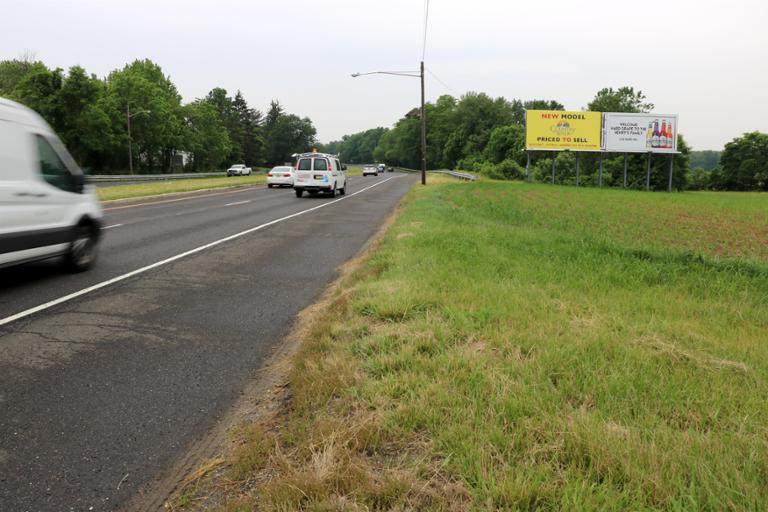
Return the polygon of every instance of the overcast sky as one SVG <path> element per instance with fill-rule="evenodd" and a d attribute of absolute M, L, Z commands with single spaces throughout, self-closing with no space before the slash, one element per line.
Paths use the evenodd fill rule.
<path fill-rule="evenodd" d="M 118 2 L 99 0 L 3 0 L 0 59 L 16 58 L 29 51 L 49 66 L 66 68 L 78 64 L 101 77 L 135 59 L 151 58 L 172 78 L 185 102 L 204 95 L 215 86 L 242 91 L 250 105 L 265 111 L 271 99 L 278 99 L 289 112 L 311 117 L 323 142 L 376 126 L 390 126 L 419 102 L 418 79 L 377 75 L 352 79 L 351 72 L 416 69 L 422 56 L 423 0 L 129 0 Z M 680 114 L 680 129 L 694 149 L 720 149 L 724 143 L 749 130 L 768 132 L 768 2 L 764 0 L 677 0 L 632 2 L 591 0 L 431 0 L 425 66 L 444 83 L 427 74 L 427 97 L 430 102 L 443 94 L 459 95 L 471 90 L 512 99 L 557 99 L 569 109 L 582 110 L 601 87 L 630 85 L 642 90 L 660 114 Z"/>

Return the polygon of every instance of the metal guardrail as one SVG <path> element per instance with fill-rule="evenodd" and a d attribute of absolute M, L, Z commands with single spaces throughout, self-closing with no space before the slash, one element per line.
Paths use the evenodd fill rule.
<path fill-rule="evenodd" d="M 211 172 L 209 173 L 185 173 L 163 174 L 124 175 L 86 175 L 86 182 L 95 184 L 105 182 L 119 182 L 123 181 L 128 182 L 155 181 L 218 177 L 226 176 L 227 172 Z M 253 171 L 252 175 L 264 174 L 264 171 Z"/>
<path fill-rule="evenodd" d="M 476 181 L 480 178 L 477 176 L 472 174 L 449 170 L 428 170 L 427 173 L 436 173 L 449 175 L 458 179 L 469 181 Z M 394 167 L 397 169 L 406 172 L 410 172 L 419 173 L 422 171 L 413 169 L 398 167 Z"/>
<path fill-rule="evenodd" d="M 89 183 L 114 182 L 119 182 L 124 181 L 129 182 L 152 181 L 174 180 L 196 178 L 203 178 L 225 176 L 227 172 L 215 172 L 213 173 L 189 173 L 167 174 L 119 175 L 87 175 L 85 180 Z"/>

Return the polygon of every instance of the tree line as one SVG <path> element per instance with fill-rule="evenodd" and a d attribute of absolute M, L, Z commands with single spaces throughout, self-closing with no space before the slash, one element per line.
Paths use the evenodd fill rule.
<path fill-rule="evenodd" d="M 458 98 L 446 94 L 425 106 L 427 121 L 427 160 L 429 168 L 459 169 L 499 179 L 522 179 L 526 174 L 527 155 L 525 149 L 525 112 L 530 109 L 564 110 L 563 105 L 556 100 L 528 100 L 493 98 L 484 93 L 470 92 Z M 712 166 L 712 170 L 691 169 L 690 150 L 682 135 L 678 135 L 678 154 L 674 156 L 673 187 L 678 190 L 704 188 L 740 190 L 766 190 L 768 179 L 765 162 L 768 162 L 768 149 L 759 149 L 768 144 L 759 142 L 766 136 L 762 134 L 748 134 L 726 145 L 719 163 Z M 338 152 L 343 160 L 354 163 L 379 162 L 411 168 L 420 168 L 420 113 L 418 108 L 407 113 L 390 129 L 380 127 L 346 136 L 325 146 L 328 150 Z M 648 113 L 655 107 L 642 92 L 628 87 L 600 89 L 583 110 L 605 112 Z M 530 179 L 549 182 L 552 178 L 553 159 L 557 183 L 576 184 L 576 155 L 572 152 L 539 152 L 531 152 Z M 602 183 L 606 186 L 624 186 L 624 154 L 606 153 L 603 157 Z M 627 158 L 627 181 L 630 188 L 645 188 L 647 166 L 647 154 L 629 154 Z M 666 190 L 668 185 L 669 155 L 652 155 L 651 160 L 651 189 Z M 583 152 L 580 156 L 580 183 L 586 185 L 599 183 L 599 154 Z M 711 166 L 712 155 L 701 156 Z"/>
<path fill-rule="evenodd" d="M 689 176 L 689 188 L 699 190 L 768 191 L 768 134 L 757 132 L 749 132 L 726 143 L 722 152 L 703 152 L 702 159 L 695 162 Z"/>
<path fill-rule="evenodd" d="M 149 60 L 137 60 L 111 72 L 102 80 L 79 66 L 73 66 L 66 72 L 59 68 L 51 69 L 41 62 L 28 59 L 0 61 L 0 96 L 15 100 L 37 111 L 61 137 L 79 164 L 94 173 L 119 173 L 128 170 L 129 125 L 134 168 L 139 172 L 162 173 L 182 171 L 195 172 L 224 169 L 237 162 L 252 166 L 277 165 L 291 160 L 290 154 L 299 151 L 309 151 L 316 142 L 316 130 L 309 118 L 287 113 L 277 100 L 272 101 L 266 114 L 250 106 L 238 89 L 233 98 L 224 88 L 214 87 L 205 97 L 183 104 L 176 86 L 157 64 Z"/>

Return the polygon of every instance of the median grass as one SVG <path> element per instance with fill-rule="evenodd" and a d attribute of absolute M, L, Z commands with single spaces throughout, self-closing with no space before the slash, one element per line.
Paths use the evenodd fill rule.
<path fill-rule="evenodd" d="M 216 177 L 210 178 L 197 178 L 177 180 L 156 181 L 138 184 L 113 186 L 97 189 L 97 197 L 102 201 L 120 200 L 177 193 L 224 188 L 233 188 L 266 183 L 266 175 L 252 175 L 250 176 Z"/>
<path fill-rule="evenodd" d="M 326 314 L 315 321 L 293 363 L 287 400 L 279 416 L 246 426 L 235 435 L 239 445 L 230 457 L 223 510 L 768 510 L 768 264 L 768 194 L 658 194 L 492 182 L 475 183 L 440 183 L 413 189 L 380 244 L 337 289 Z"/>

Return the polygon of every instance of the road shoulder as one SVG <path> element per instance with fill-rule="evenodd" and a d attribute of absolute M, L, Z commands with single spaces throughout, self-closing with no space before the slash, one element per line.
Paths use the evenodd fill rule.
<path fill-rule="evenodd" d="M 399 205 L 388 217 L 377 232 L 366 243 L 356 256 L 338 268 L 338 277 L 324 290 L 319 299 L 298 314 L 289 333 L 275 348 L 264 366 L 256 371 L 244 388 L 240 397 L 227 413 L 204 437 L 193 442 L 177 460 L 163 477 L 154 481 L 130 500 L 120 509 L 126 511 L 146 512 L 164 509 L 177 510 L 182 506 L 184 510 L 193 509 L 207 510 L 222 503 L 227 495 L 224 491 L 227 483 L 228 461 L 232 453 L 241 444 L 236 431 L 250 424 L 275 422 L 290 399 L 288 384 L 294 357 L 316 322 L 338 297 L 344 281 L 348 279 L 374 251 L 400 211 Z"/>

